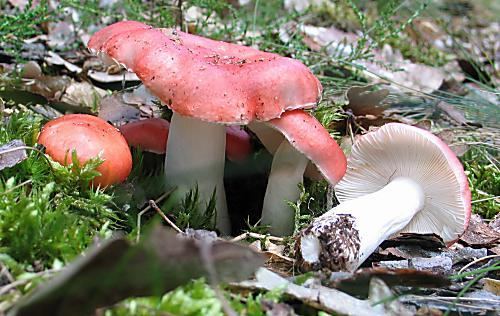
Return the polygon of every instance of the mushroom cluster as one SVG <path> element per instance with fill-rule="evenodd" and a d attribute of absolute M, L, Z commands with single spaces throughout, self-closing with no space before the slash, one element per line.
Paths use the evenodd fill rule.
<path fill-rule="evenodd" d="M 230 231 L 223 180 L 226 141 L 224 125 L 266 125 L 281 132 L 285 137 L 276 151 L 266 195 L 266 206 L 263 211 L 264 224 L 270 225 L 272 234 L 289 234 L 293 228 L 293 211 L 287 207 L 286 200 L 298 199 L 299 191 L 297 187 L 308 160 L 313 161 L 326 179 L 333 184 L 338 183 L 346 168 L 346 159 L 337 144 L 316 119 L 301 109 L 314 107 L 320 98 L 322 87 L 318 80 L 304 64 L 297 60 L 239 45 L 212 40 L 171 29 L 155 29 L 139 22 L 126 21 L 116 23 L 101 30 L 93 35 L 88 44 L 89 49 L 108 61 L 113 60 L 135 73 L 149 90 L 173 111 L 169 132 L 165 165 L 167 182 L 182 194 L 198 185 L 201 200 L 208 201 L 215 190 L 216 194 L 217 226 L 224 234 Z M 326 160 L 315 147 L 319 142 L 323 153 L 329 153 Z"/>
<path fill-rule="evenodd" d="M 419 128 L 399 123 L 391 123 L 361 137 L 354 145 L 348 161 L 348 169 L 345 176 L 334 189 L 341 204 L 314 220 L 312 224 L 300 233 L 297 245 L 300 263 L 304 269 L 312 269 L 327 268 L 333 270 L 353 271 L 367 259 L 384 240 L 401 232 L 420 233 L 436 233 L 449 245 L 453 244 L 465 230 L 469 222 L 471 211 L 471 196 L 466 175 L 460 162 L 448 146 L 433 134 Z"/>

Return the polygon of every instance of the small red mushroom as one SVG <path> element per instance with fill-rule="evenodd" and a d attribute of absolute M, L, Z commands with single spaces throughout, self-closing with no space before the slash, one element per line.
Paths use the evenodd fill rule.
<path fill-rule="evenodd" d="M 170 124 L 167 120 L 159 118 L 150 118 L 132 122 L 123 125 L 119 127 L 120 130 L 130 146 L 142 148 L 142 150 L 158 154 L 165 154 Z M 241 161 L 247 158 L 252 151 L 250 135 L 243 129 L 238 126 L 226 126 L 226 154 L 228 159 L 232 161 Z"/>
<path fill-rule="evenodd" d="M 164 119 L 158 118 L 151 118 L 132 122 L 120 126 L 119 129 L 130 146 L 142 148 L 142 150 L 158 154 L 164 154 L 166 150 L 166 145 L 168 138 L 169 129 L 170 123 Z"/>
<path fill-rule="evenodd" d="M 92 158 L 99 156 L 105 161 L 96 170 L 102 174 L 93 179 L 93 184 L 102 187 L 106 187 L 110 185 L 122 182 L 126 179 L 130 172 L 132 167 L 132 159 L 130 150 L 125 139 L 117 129 L 105 121 L 95 116 L 82 114 L 70 114 L 58 118 L 51 121 L 44 125 L 38 138 L 38 143 L 44 145 L 46 149 L 46 154 L 56 161 L 64 165 L 69 165 L 72 161 L 72 151 L 75 150 L 80 164 L 83 165 Z"/>
<path fill-rule="evenodd" d="M 229 160 L 234 161 L 243 161 L 251 154 L 252 150 L 251 138 L 248 132 L 243 129 L 239 126 L 226 126 L 226 155 Z"/>

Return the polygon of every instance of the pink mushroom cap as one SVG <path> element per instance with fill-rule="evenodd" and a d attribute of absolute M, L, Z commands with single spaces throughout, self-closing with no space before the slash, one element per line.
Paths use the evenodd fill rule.
<path fill-rule="evenodd" d="M 142 148 L 142 150 L 158 154 L 165 154 L 169 131 L 170 123 L 166 120 L 159 118 L 150 118 L 128 123 L 119 127 L 119 129 L 127 141 L 130 146 Z M 246 159 L 252 153 L 252 148 L 250 136 L 245 130 L 237 126 L 228 126 L 226 129 L 226 156 L 232 161 L 238 161 Z"/>
<path fill-rule="evenodd" d="M 265 121 L 280 117 L 284 111 L 315 106 L 321 94 L 322 88 L 318 80 L 304 64 L 297 60 L 257 50 L 253 48 L 209 39 L 171 29 L 155 29 L 139 22 L 125 21 L 116 23 L 101 30 L 94 34 L 87 45 L 93 51 L 105 54 L 135 73 L 147 87 L 176 113 L 211 122 L 244 125 L 254 120 Z"/>
<path fill-rule="evenodd" d="M 466 174 L 460 161 L 449 147 L 443 141 L 433 134 L 417 127 L 399 123 L 388 123 L 375 131 L 360 137 L 354 145 L 349 160 L 349 166 L 346 174 L 335 188 L 336 194 L 340 202 L 352 200 L 380 190 L 393 179 L 399 177 L 407 177 L 420 184 L 426 197 L 424 208 L 416 214 L 407 226 L 399 232 L 418 233 L 427 233 L 432 232 L 441 236 L 447 245 L 452 245 L 467 228 L 471 214 L 471 195 Z"/>
<path fill-rule="evenodd" d="M 268 124 L 282 133 L 285 137 L 296 149 L 302 153 L 312 162 L 316 165 L 318 169 L 328 182 L 334 185 L 339 182 L 346 172 L 347 166 L 347 160 L 343 152 L 339 146 L 317 119 L 303 110 L 286 111 L 280 118 L 269 121 Z"/>

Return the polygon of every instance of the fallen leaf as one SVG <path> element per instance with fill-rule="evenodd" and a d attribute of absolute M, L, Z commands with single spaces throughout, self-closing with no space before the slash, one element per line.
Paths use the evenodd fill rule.
<path fill-rule="evenodd" d="M 442 70 L 422 64 L 417 64 L 404 59 L 399 51 L 395 50 L 390 45 L 384 45 L 382 49 L 374 51 L 373 61 L 359 61 L 357 63 L 365 67 L 367 71 L 365 74 L 372 78 L 374 82 L 383 82 L 387 81 L 396 83 L 397 87 L 403 90 L 416 90 L 425 93 L 431 93 L 436 90 L 438 90 L 444 81 L 445 75 Z"/>
<path fill-rule="evenodd" d="M 41 68 L 37 62 L 31 60 L 26 63 L 22 66 L 21 74 L 22 78 L 29 79 L 34 79 L 38 78 L 42 75 L 42 71 Z"/>
<path fill-rule="evenodd" d="M 355 34 L 342 31 L 334 27 L 324 28 L 326 27 L 318 27 L 310 25 L 305 25 L 300 28 L 304 36 L 304 41 L 307 46 L 313 50 L 318 51 L 325 47 L 327 53 L 330 55 L 338 58 L 348 56 L 352 53 L 353 47 L 359 38 L 359 36 Z"/>
<path fill-rule="evenodd" d="M 415 245 L 423 249 L 432 250 L 442 249 L 446 247 L 441 237 L 435 234 L 427 234 L 405 233 L 401 233 L 397 236 L 389 239 L 383 242 L 380 247 L 383 248 L 392 247 L 396 247 L 403 244 L 408 246 L 409 245 Z"/>
<path fill-rule="evenodd" d="M 139 109 L 135 106 L 127 104 L 123 101 L 123 95 L 119 93 L 108 96 L 106 96 L 100 100 L 100 104 L 98 112 L 99 117 L 105 120 L 119 125 L 127 122 L 139 119 L 140 115 Z"/>
<path fill-rule="evenodd" d="M 19 302 L 9 314 L 18 316 L 29 315 L 90 315 L 96 308 L 111 305 L 128 297 L 160 295 L 195 278 L 210 276 L 201 254 L 202 250 L 209 253 L 218 281 L 240 281 L 251 275 L 263 262 L 261 256 L 247 247 L 229 242 L 217 241 L 211 244 L 203 243 L 187 238 L 178 238 L 175 233 L 158 225 L 154 227 L 146 238 L 136 245 L 132 245 L 124 238 L 117 238 L 104 241 L 101 245 L 92 248 L 85 254 L 70 264 L 59 274 Z"/>
<path fill-rule="evenodd" d="M 452 105 L 444 101 L 439 101 L 436 105 L 437 108 L 443 112 L 456 123 L 459 125 L 464 126 L 468 125 L 468 122 L 463 112 L 456 108 Z"/>
<path fill-rule="evenodd" d="M 386 315 L 384 307 L 380 305 L 375 307 L 368 301 L 358 299 L 338 290 L 315 284 L 308 287 L 297 285 L 293 283 L 273 272 L 267 269 L 262 268 L 257 271 L 255 280 L 231 284 L 234 288 L 246 290 L 250 289 L 255 290 L 265 290 L 269 291 L 279 289 L 283 289 L 284 293 L 291 297 L 315 308 L 331 313 L 345 315 L 354 315 L 358 316 L 367 315 Z"/>
<path fill-rule="evenodd" d="M 48 33 L 48 38 L 47 45 L 52 48 L 61 50 L 71 45 L 75 40 L 75 34 L 74 29 L 72 25 L 64 21 L 60 21 L 58 22 L 49 22 Z"/>
<path fill-rule="evenodd" d="M 368 295 L 369 282 L 374 277 L 381 279 L 384 282 L 390 287 L 399 286 L 433 288 L 440 288 L 448 286 L 452 283 L 447 278 L 439 274 L 428 271 L 424 271 L 410 268 L 406 269 L 394 269 L 382 267 L 377 267 L 373 268 L 363 268 L 358 270 L 352 274 L 348 274 L 335 278 L 336 273 L 332 273 L 330 285 L 352 295 L 359 295 L 365 297 Z"/>
<path fill-rule="evenodd" d="M 65 60 L 57 54 L 55 52 L 49 51 L 47 57 L 45 57 L 45 61 L 50 64 L 55 65 L 63 66 L 68 70 L 71 72 L 78 74 L 82 72 L 82 68 L 69 62 Z"/>
<path fill-rule="evenodd" d="M 154 103 L 158 103 L 160 102 L 157 97 L 152 94 L 144 85 L 141 85 L 134 89 L 130 92 L 125 92 L 123 95 L 123 101 L 128 104 L 141 105 L 145 105 L 150 106 L 157 105 Z"/>
<path fill-rule="evenodd" d="M 119 82 L 126 81 L 124 82 L 133 81 L 140 81 L 140 80 L 135 73 L 124 71 L 120 74 L 109 74 L 106 72 L 91 70 L 88 71 L 88 76 L 92 79 L 98 82 L 105 83 Z"/>
<path fill-rule="evenodd" d="M 24 83 L 24 88 L 28 91 L 32 93 L 40 95 L 44 97 L 49 100 L 58 100 L 66 89 L 71 83 L 72 79 L 66 76 L 47 76 L 43 75 L 31 80 Z"/>
<path fill-rule="evenodd" d="M 70 85 L 66 88 L 59 101 L 67 105 L 71 108 L 80 112 L 91 111 L 96 111 L 101 99 L 106 95 L 106 91 L 94 86 L 87 82 L 80 82 L 72 81 Z"/>
<path fill-rule="evenodd" d="M 387 315 L 410 316 L 415 314 L 411 311 L 396 299 L 391 299 L 395 297 L 395 295 L 387 285 L 382 280 L 377 277 L 371 277 L 369 285 L 369 301 L 372 302 L 373 306 L 382 305 L 384 308 Z"/>
<path fill-rule="evenodd" d="M 460 242 L 473 247 L 482 247 L 491 248 L 497 245 L 500 239 L 500 232 L 496 231 L 483 222 L 480 216 L 476 214 L 473 214 L 470 219 L 469 225 L 464 234 L 460 238 Z"/>
<path fill-rule="evenodd" d="M 373 91 L 374 85 L 369 85 L 362 87 L 352 87 L 347 90 L 346 95 L 349 102 L 347 107 L 352 110 L 353 114 L 357 116 L 370 114 L 371 115 L 380 116 L 387 107 L 380 104 L 389 94 L 389 90 L 385 89 L 380 89 Z"/>
<path fill-rule="evenodd" d="M 497 296 L 500 296 L 500 281 L 495 279 L 487 278 L 483 278 L 482 281 L 484 284 L 483 289 Z"/>
<path fill-rule="evenodd" d="M 12 167 L 23 161 L 27 159 L 27 155 L 26 150 L 22 147 L 26 146 L 22 140 L 16 140 L 18 139 L 10 141 L 9 143 L 0 146 L 0 170 L 7 168 Z"/>

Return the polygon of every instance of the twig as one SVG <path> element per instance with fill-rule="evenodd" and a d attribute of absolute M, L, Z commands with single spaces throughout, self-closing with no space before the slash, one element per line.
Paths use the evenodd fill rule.
<path fill-rule="evenodd" d="M 250 232 L 246 232 L 242 234 L 237 236 L 230 240 L 230 242 L 237 242 L 245 239 L 249 237 L 253 238 L 262 239 L 267 239 L 273 241 L 279 242 L 283 242 L 284 240 L 284 238 L 274 236 L 266 235 Z"/>
<path fill-rule="evenodd" d="M 2 267 L 1 271 L 0 272 L 0 276 L 6 278 L 10 283 L 15 281 L 14 277 L 11 274 L 7 266 L 5 266 L 1 261 L 0 264 Z"/>
<path fill-rule="evenodd" d="M 183 231 L 174 223 L 170 220 L 156 204 L 154 200 L 150 200 L 149 202 L 149 206 L 155 210 L 171 227 L 179 233 L 183 233 Z"/>
<path fill-rule="evenodd" d="M 28 278 L 24 279 L 20 279 L 6 285 L 0 288 L 0 296 L 5 294 L 17 287 L 25 284 L 31 281 L 37 277 L 41 277 L 46 276 L 60 271 L 63 269 L 48 269 L 50 270 L 46 270 L 39 272 L 31 274 Z"/>
<path fill-rule="evenodd" d="M 182 11 L 183 0 L 178 0 L 177 3 L 178 14 L 178 18 L 179 20 L 177 21 L 180 28 L 182 31 L 183 21 L 183 9 Z"/>
<path fill-rule="evenodd" d="M 258 12 L 259 4 L 260 1 L 258 0 L 255 1 L 253 16 L 252 27 L 252 33 L 253 31 L 251 42 L 253 46 L 254 44 L 255 39 L 256 25 L 256 21 Z"/>
<path fill-rule="evenodd" d="M 19 188 L 32 182 L 32 179 L 29 179 L 9 189 L 2 192 L 0 192 L 0 195 L 4 195 L 9 193 Z"/>
<path fill-rule="evenodd" d="M 500 196 L 494 196 L 490 197 L 476 200 L 474 200 L 470 203 L 472 204 L 482 202 L 483 202 L 496 199 L 500 198 Z"/>
<path fill-rule="evenodd" d="M 138 213 L 137 222 L 137 233 L 136 242 L 139 242 L 141 233 L 141 219 L 144 214 L 151 209 L 151 206 L 149 204 L 148 206 L 144 208 L 141 212 Z M 155 203 L 158 203 L 164 199 L 172 193 L 176 188 L 172 188 L 174 189 L 169 190 L 161 195 L 160 197 L 155 200 Z"/>
<path fill-rule="evenodd" d="M 483 257 L 482 257 L 475 260 L 467 264 L 462 268 L 459 270 L 457 274 L 459 275 L 463 273 L 464 270 L 473 265 L 479 262 L 489 259 L 493 258 L 500 257 L 500 255 L 491 255 Z"/>
<path fill-rule="evenodd" d="M 457 300 L 457 297 L 436 296 L 432 296 L 432 297 L 428 296 L 412 295 L 413 296 L 408 296 L 413 299 L 426 300 L 435 300 L 446 301 Z M 479 302 L 500 303 L 500 300 L 492 299 L 479 298 L 469 297 L 459 297 L 458 300 L 461 301 Z"/>

